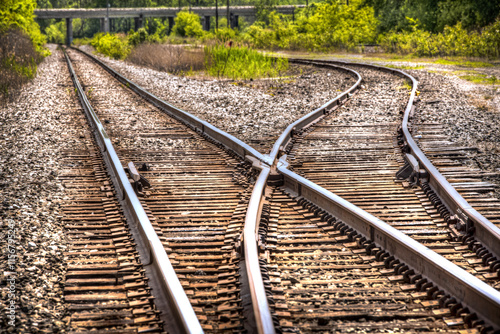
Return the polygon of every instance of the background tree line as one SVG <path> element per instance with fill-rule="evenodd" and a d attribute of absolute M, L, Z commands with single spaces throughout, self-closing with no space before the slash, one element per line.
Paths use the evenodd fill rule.
<path fill-rule="evenodd" d="M 412 29 L 406 17 L 419 20 L 422 29 L 432 32 L 442 32 L 446 26 L 453 26 L 460 22 L 465 29 L 478 29 L 494 22 L 500 14 L 500 1 L 492 0 L 362 0 L 361 7 L 372 7 L 379 23 L 377 28 L 379 32 L 386 32 L 392 30 L 402 31 Z M 215 6 L 215 0 L 109 0 L 111 7 L 165 7 L 208 6 Z M 36 0 L 38 8 L 103 8 L 107 6 L 108 0 Z M 323 1 L 317 0 L 230 0 L 230 6 L 240 6 L 244 5 L 271 8 L 278 5 L 303 4 L 313 4 Z M 327 0 L 326 3 L 345 3 L 349 0 L 336 1 L 332 0 Z M 218 0 L 219 5 L 224 6 L 228 0 Z"/>

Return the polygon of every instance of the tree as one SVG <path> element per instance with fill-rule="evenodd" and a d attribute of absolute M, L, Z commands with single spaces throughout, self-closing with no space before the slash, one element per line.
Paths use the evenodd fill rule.
<path fill-rule="evenodd" d="M 182 11 L 177 14 L 173 28 L 174 33 L 180 36 L 185 37 L 199 37 L 203 35 L 203 31 L 202 26 L 200 22 L 200 17 L 196 14 L 184 11 Z"/>

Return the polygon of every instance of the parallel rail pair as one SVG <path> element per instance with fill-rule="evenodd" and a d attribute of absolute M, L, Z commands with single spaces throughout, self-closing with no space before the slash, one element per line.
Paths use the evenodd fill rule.
<path fill-rule="evenodd" d="M 259 333 L 274 333 L 274 328 L 258 262 L 257 234 L 265 189 L 270 174 L 278 172 L 283 176 L 285 186 L 297 195 L 301 196 L 342 221 L 353 229 L 350 234 L 365 242 L 371 242 L 393 255 L 452 295 L 496 329 L 500 328 L 500 293 L 407 236 L 384 223 L 380 220 L 324 189 L 288 170 L 285 156 L 279 158 L 295 133 L 308 127 L 324 114 L 349 97 L 361 84 L 361 76 L 353 70 L 328 64 L 324 62 L 313 62 L 318 66 L 327 66 L 349 72 L 357 77 L 357 82 L 346 91 L 316 110 L 296 121 L 287 128 L 274 145 L 269 155 L 263 155 L 245 143 L 184 111 L 161 100 L 119 74 L 97 58 L 87 54 L 122 83 L 160 109 L 194 129 L 222 144 L 242 157 L 254 162 L 254 166 L 262 170 L 255 184 L 248 208 L 242 239 L 247 273 L 257 327 Z M 157 277 L 161 277 L 159 284 L 163 286 L 163 292 L 170 302 L 170 306 L 178 314 L 177 325 L 179 332 L 202 333 L 201 327 L 182 289 L 177 289 L 180 285 L 165 252 L 154 231 L 132 188 L 104 130 L 88 102 L 67 58 L 80 99 L 95 130 L 98 141 L 105 152 L 106 159 L 116 176 L 117 187 L 120 191 L 121 197 L 129 207 L 131 215 L 140 229 L 152 256 L 151 260 L 155 265 Z M 371 65 L 354 64 L 391 72 L 412 81 L 413 87 L 403 120 L 403 131 L 409 147 L 420 163 L 430 176 L 428 181 L 438 194 L 444 191 L 447 195 L 442 197 L 455 199 L 458 194 L 430 163 L 413 141 L 407 127 L 409 115 L 413 105 L 417 84 L 416 80 L 402 71 Z M 485 231 L 491 231 L 492 240 L 498 240 L 498 229 L 472 209 L 458 199 L 453 203 L 460 203 L 469 224 L 472 220 L 476 225 L 486 226 Z M 496 247 L 490 247 L 491 242 L 482 240 L 484 233 L 474 236 L 496 255 Z M 448 199 L 444 199 L 447 206 L 453 213 L 456 207 L 447 203 Z M 350 64 L 338 62 L 343 65 Z"/>

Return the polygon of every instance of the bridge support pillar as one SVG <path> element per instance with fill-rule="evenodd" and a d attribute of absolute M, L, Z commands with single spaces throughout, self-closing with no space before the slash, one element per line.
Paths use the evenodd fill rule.
<path fill-rule="evenodd" d="M 234 15 L 232 12 L 230 15 L 230 27 L 233 29 L 238 28 L 239 15 Z"/>
<path fill-rule="evenodd" d="M 110 23 L 108 19 L 106 18 L 101 18 L 100 21 L 100 31 L 105 33 L 109 33 L 110 31 Z"/>
<path fill-rule="evenodd" d="M 141 28 L 143 27 L 143 14 L 140 14 L 140 16 L 133 19 L 135 19 L 135 31 L 136 31 Z"/>
<path fill-rule="evenodd" d="M 73 31 L 72 22 L 72 18 L 66 18 L 66 45 L 71 45 L 73 40 Z"/>
<path fill-rule="evenodd" d="M 209 31 L 210 29 L 210 16 L 204 16 L 203 28 L 205 31 Z"/>
<path fill-rule="evenodd" d="M 168 33 L 169 35 L 172 31 L 174 24 L 174 17 L 168 17 Z"/>

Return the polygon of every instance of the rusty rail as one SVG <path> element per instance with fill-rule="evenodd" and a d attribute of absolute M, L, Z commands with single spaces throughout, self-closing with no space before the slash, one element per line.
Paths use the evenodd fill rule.
<path fill-rule="evenodd" d="M 267 162 L 270 166 L 274 166 L 276 163 L 280 153 L 290 142 L 295 132 L 301 131 L 309 126 L 321 116 L 331 111 L 334 107 L 339 105 L 351 96 L 360 85 L 362 81 L 362 79 L 358 72 L 344 67 L 337 66 L 326 64 L 321 64 L 323 66 L 343 71 L 355 76 L 358 80 L 351 87 L 326 103 L 317 109 L 302 117 L 288 126 L 276 141 L 270 153 L 267 157 Z M 306 62 L 299 60 L 290 59 L 291 62 L 301 63 L 320 64 L 314 62 Z"/>
<path fill-rule="evenodd" d="M 171 264 L 167 254 L 150 221 L 130 183 L 128 178 L 109 138 L 101 122 L 92 108 L 76 75 L 68 55 L 63 50 L 75 88 L 93 132 L 104 158 L 108 171 L 112 175 L 112 179 L 118 192 L 118 197 L 127 215 L 132 218 L 142 237 L 141 243 L 145 245 L 150 256 L 144 263 L 152 264 L 154 276 L 161 290 L 160 295 L 166 299 L 170 307 L 170 312 L 175 313 L 174 326 L 177 333 L 203 333 L 201 326 Z"/>
<path fill-rule="evenodd" d="M 429 160 L 418 146 L 412 136 L 408 127 L 409 121 L 414 104 L 415 97 L 418 85 L 417 80 L 410 75 L 400 70 L 371 64 L 357 63 L 350 63 L 332 60 L 315 60 L 315 62 L 325 64 L 352 65 L 361 66 L 392 73 L 400 76 L 412 82 L 412 89 L 409 100 L 406 107 L 402 123 L 402 129 L 406 144 L 411 154 L 418 162 L 420 167 L 426 171 L 427 181 L 430 187 L 439 197 L 447 209 L 452 213 L 454 220 L 461 222 L 457 226 L 457 230 L 463 230 L 466 237 L 472 236 L 483 245 L 498 259 L 500 259 L 500 230 L 485 217 L 475 210 L 456 190 Z"/>
<path fill-rule="evenodd" d="M 457 298 L 474 312 L 492 324 L 496 329 L 500 329 L 500 292 L 468 273 L 444 258 L 403 233 L 363 210 L 325 189 L 287 169 L 286 155 L 280 159 L 277 169 L 284 177 L 284 184 L 294 195 L 303 197 L 342 221 L 364 237 L 396 257 L 422 275 L 426 277 L 451 295 Z"/>

